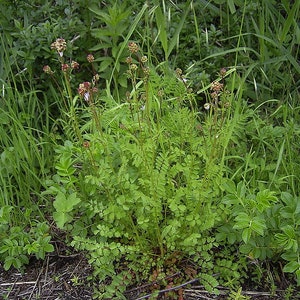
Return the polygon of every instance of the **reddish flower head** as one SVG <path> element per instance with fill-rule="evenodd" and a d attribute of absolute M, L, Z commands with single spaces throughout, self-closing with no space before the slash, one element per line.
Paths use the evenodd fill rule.
<path fill-rule="evenodd" d="M 89 92 L 91 87 L 91 83 L 89 82 L 84 82 L 80 84 L 79 85 L 78 90 L 78 94 L 82 97 L 84 97 L 85 93 Z"/>
<path fill-rule="evenodd" d="M 129 42 L 128 47 L 129 51 L 132 53 L 136 53 L 140 50 L 139 49 L 138 45 L 134 42 Z"/>
<path fill-rule="evenodd" d="M 50 66 L 49 65 L 45 65 L 43 68 L 43 71 L 47 74 L 52 74 L 55 72 L 52 71 Z"/>
<path fill-rule="evenodd" d="M 88 62 L 90 63 L 94 62 L 94 56 L 92 54 L 88 54 L 87 57 Z"/>
<path fill-rule="evenodd" d="M 74 69 L 78 69 L 79 67 L 79 63 L 75 61 L 72 61 L 71 64 L 71 68 Z"/>
<path fill-rule="evenodd" d="M 61 68 L 63 72 L 67 72 L 69 70 L 70 66 L 67 64 L 63 64 L 62 63 Z"/>
<path fill-rule="evenodd" d="M 59 54 L 62 58 L 63 54 L 63 53 L 66 49 L 66 45 L 67 47 L 66 41 L 62 38 L 58 38 L 56 41 L 51 44 L 51 49 L 55 49 Z"/>

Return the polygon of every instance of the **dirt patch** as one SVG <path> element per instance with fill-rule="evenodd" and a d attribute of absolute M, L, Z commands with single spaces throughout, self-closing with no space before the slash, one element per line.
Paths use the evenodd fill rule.
<path fill-rule="evenodd" d="M 92 273 L 92 269 L 88 264 L 82 253 L 68 256 L 56 255 L 47 256 L 44 261 L 38 261 L 33 259 L 27 267 L 25 272 L 21 273 L 14 270 L 4 271 L 2 267 L 0 267 L 0 299 L 31 300 L 39 299 L 48 300 L 53 300 L 92 299 L 92 288 L 89 287 L 88 278 Z"/>
<path fill-rule="evenodd" d="M 197 285 L 195 279 L 195 283 L 190 283 L 188 282 L 181 285 L 170 288 L 158 290 L 157 298 L 151 298 L 155 293 L 150 293 L 145 295 L 145 286 L 141 286 L 128 291 L 127 290 L 125 294 L 127 299 L 134 300 L 154 299 L 161 300 L 199 300 L 203 299 L 210 300 L 254 300 L 293 300 L 300 299 L 300 294 L 296 291 L 291 292 L 290 296 L 287 297 L 288 293 L 284 290 L 277 290 L 272 293 L 268 292 L 260 291 L 246 291 L 244 290 L 230 291 L 230 289 L 222 287 L 218 287 L 219 295 L 211 294 L 205 290 L 204 286 Z M 138 291 L 143 292 L 144 296 L 142 296 Z M 134 292 L 138 292 L 134 295 Z"/>
<path fill-rule="evenodd" d="M 0 299 L 23 300 L 65 300 L 92 299 L 93 291 L 93 287 L 97 286 L 96 282 L 90 281 L 93 271 L 83 253 L 72 253 L 72 249 L 65 248 L 64 255 L 59 252 L 47 256 L 44 261 L 39 261 L 35 259 L 31 259 L 30 263 L 23 273 L 13 270 L 5 271 L 0 265 Z M 123 295 L 129 300 L 158 299 L 198 300 L 201 299 L 211 300 L 240 299 L 263 300 L 293 300 L 300 299 L 300 292 L 295 289 L 289 293 L 286 289 L 277 290 L 272 293 L 264 291 L 251 291 L 251 289 L 246 287 L 241 291 L 236 291 L 236 295 L 232 294 L 229 298 L 230 290 L 222 287 L 218 288 L 220 295 L 213 295 L 208 293 L 197 279 L 194 279 L 181 284 L 166 287 L 156 282 L 152 282 L 130 287 Z M 156 292 L 157 298 L 150 297 Z"/>

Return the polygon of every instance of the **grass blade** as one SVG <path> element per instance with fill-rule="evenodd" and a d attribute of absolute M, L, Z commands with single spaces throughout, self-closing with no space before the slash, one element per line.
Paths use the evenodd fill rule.
<path fill-rule="evenodd" d="M 155 10 L 156 24 L 157 22 L 158 31 L 158 35 L 164 51 L 165 55 L 165 60 L 167 60 L 169 51 L 168 50 L 168 44 L 167 29 L 166 31 L 167 26 L 166 24 L 165 17 L 160 7 L 161 6 L 157 6 Z"/>
<path fill-rule="evenodd" d="M 293 23 L 296 27 L 298 26 L 297 23 L 297 19 L 296 21 L 295 16 L 299 15 L 300 1 L 295 1 L 295 2 L 292 8 L 288 13 L 288 17 L 287 17 L 282 30 L 279 40 L 281 43 L 285 41 L 287 36 Z"/>
<path fill-rule="evenodd" d="M 148 7 L 148 5 L 149 4 L 145 3 L 140 11 L 137 15 L 131 26 L 128 31 L 128 33 L 117 55 L 113 70 L 112 70 L 110 79 L 108 84 L 110 86 L 113 79 L 113 76 L 116 69 L 119 63 L 119 60 L 124 50 L 128 43 L 130 38 L 137 26 L 143 15 L 145 11 Z"/>
<path fill-rule="evenodd" d="M 167 59 L 172 51 L 176 45 L 179 39 L 179 36 L 182 29 L 187 16 L 190 10 L 190 6 L 191 2 L 190 0 L 186 5 L 184 14 L 183 15 L 180 22 L 177 27 L 175 32 L 169 44 L 167 54 L 166 60 Z"/>

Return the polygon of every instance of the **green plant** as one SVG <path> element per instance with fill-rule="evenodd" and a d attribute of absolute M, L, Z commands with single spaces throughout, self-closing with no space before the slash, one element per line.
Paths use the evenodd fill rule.
<path fill-rule="evenodd" d="M 153 270 L 160 269 L 170 272 L 167 262 L 176 253 L 174 264 L 177 268 L 185 257 L 198 264 L 198 276 L 208 290 L 216 292 L 217 280 L 212 276 L 213 264 L 213 249 L 218 246 L 214 238 L 210 236 L 210 232 L 219 221 L 220 210 L 217 204 L 220 191 L 219 184 L 222 179 L 222 172 L 223 140 L 228 138 L 230 96 L 221 82 L 216 81 L 211 86 L 211 97 L 203 126 L 199 125 L 204 121 L 197 113 L 194 97 L 184 79 L 184 74 L 179 69 L 171 75 L 170 70 L 164 75 L 159 75 L 157 70 L 151 65 L 136 43 L 130 42 L 127 73 L 133 89 L 127 95 L 126 101 L 118 105 L 109 93 L 98 99 L 97 94 L 91 93 L 92 83 L 86 82 L 79 85 L 78 93 L 87 103 L 91 120 L 79 129 L 85 140 L 83 144 L 67 141 L 56 149 L 57 156 L 55 162 L 56 175 L 47 182 L 49 188 L 45 193 L 55 196 L 53 204 L 55 211 L 53 216 L 58 227 L 71 233 L 71 245 L 79 249 L 88 251 L 97 276 L 105 283 L 103 297 L 121 297 L 127 284 L 120 284 L 124 276 L 123 267 L 131 269 L 133 273 L 131 280 L 136 280 L 138 276 L 146 279 Z M 228 73 L 223 69 L 219 80 L 223 80 Z"/>
<path fill-rule="evenodd" d="M 113 95 L 119 100 L 120 94 L 122 88 L 127 88 L 127 79 L 123 74 L 126 70 L 126 65 L 124 64 L 125 58 L 125 52 L 124 50 L 131 36 L 138 25 L 147 7 L 146 2 L 133 19 L 130 15 L 133 7 L 129 7 L 126 1 L 121 4 L 117 2 L 107 8 L 107 11 L 100 9 L 95 5 L 91 5 L 89 8 L 95 15 L 95 16 L 99 21 L 94 24 L 96 28 L 92 28 L 91 34 L 100 41 L 89 50 L 94 51 L 99 51 L 103 52 L 96 60 L 99 64 L 98 71 L 102 78 L 107 80 L 108 88 L 112 85 L 115 87 Z M 99 27 L 101 23 L 102 28 Z"/>
<path fill-rule="evenodd" d="M 90 34 L 90 25 L 92 21 L 91 12 L 87 9 L 87 5 L 91 5 L 96 1 L 76 0 L 71 3 L 62 1 L 50 1 L 46 3 L 42 3 L 39 1 L 22 1 L 17 0 L 13 1 L 1 1 L 0 7 L 1 9 L 0 15 L 1 35 L 8 39 L 11 54 L 18 63 L 20 69 L 16 69 L 16 64 L 11 65 L 15 73 L 21 70 L 26 73 L 29 82 L 34 81 L 37 88 L 47 88 L 41 85 L 38 77 L 41 73 L 39 66 L 44 64 L 44 60 L 55 59 L 50 50 L 43 46 L 49 44 L 54 40 L 62 36 L 62 35 L 74 42 L 79 38 L 85 41 L 84 48 L 80 47 L 80 43 L 74 44 L 73 51 L 79 50 L 78 53 L 83 53 L 83 49 L 89 48 L 89 42 L 94 42 Z M 81 63 L 85 58 L 85 54 L 83 57 L 78 54 L 77 57 Z M 15 78 L 16 82 L 19 79 Z"/>
<path fill-rule="evenodd" d="M 295 273 L 299 285 L 299 251 L 298 247 L 299 235 L 298 222 L 296 221 L 300 212 L 298 203 L 299 203 L 298 197 L 294 197 L 290 194 L 286 192 L 281 193 L 280 198 L 275 195 L 275 193 L 269 190 L 262 190 L 255 194 L 250 194 L 242 181 L 236 186 L 233 181 L 228 181 L 222 185 L 227 194 L 222 201 L 232 212 L 231 218 L 226 220 L 222 226 L 218 229 L 217 240 L 222 241 L 226 240 L 230 243 L 244 241 L 240 247 L 240 251 L 251 258 L 265 260 L 266 258 L 273 259 L 278 259 L 279 255 L 288 262 L 283 269 L 284 272 Z M 230 231 L 231 235 L 226 234 Z"/>
<path fill-rule="evenodd" d="M 50 242 L 49 228 L 46 224 L 44 215 L 40 209 L 44 201 L 40 197 L 40 193 L 43 188 L 43 183 L 50 169 L 51 151 L 45 132 L 49 130 L 49 120 L 41 117 L 48 106 L 46 101 L 41 105 L 37 91 L 32 88 L 30 92 L 25 87 L 26 78 L 21 74 L 16 82 L 9 60 L 9 48 L 3 47 L 1 51 L 2 62 L 5 66 L 5 75 L 1 83 L 1 88 L 0 120 L 1 125 L 0 130 L 0 215 L 0 260 L 4 262 L 4 269 L 8 271 L 9 267 L 23 268 L 28 261 L 29 256 L 34 255 L 39 259 L 44 259 L 46 253 L 55 250 Z M 7 45 L 5 39 L 1 39 L 3 45 Z M 23 83 L 20 87 L 18 83 Z"/>
<path fill-rule="evenodd" d="M 1 201 L 3 201 L 3 205 L 12 205 L 20 208 L 23 203 L 33 203 L 32 198 L 36 196 L 42 187 L 42 183 L 48 171 L 48 162 L 51 158 L 49 145 L 42 130 L 49 130 L 46 118 L 43 122 L 40 117 L 47 108 L 47 102 L 42 106 L 34 89 L 30 92 L 22 90 L 22 86 L 18 87 L 12 73 L 9 64 L 7 64 L 7 75 L 11 80 L 2 83 L 2 93 L 3 97 L 1 102 L 0 111 L 1 118 L 0 161 Z M 4 61 L 8 61 L 8 53 L 4 51 Z"/>
<path fill-rule="evenodd" d="M 235 299 L 244 297 L 240 288 L 246 280 L 259 287 L 266 283 L 273 293 L 278 285 L 287 282 L 278 280 L 283 271 L 290 284 L 296 286 L 300 279 L 299 250 L 299 96 L 299 1 L 238 1 L 232 0 L 175 2 L 171 1 L 77 1 L 61 2 L 16 1 L 1 1 L 0 97 L 0 134 L 0 258 L 6 267 L 22 268 L 31 254 L 42 259 L 52 248 L 45 218 L 53 218 L 60 230 L 66 230 L 66 240 L 78 249 L 86 251 L 100 281 L 98 298 L 124 298 L 126 287 L 146 281 L 153 282 L 152 289 L 167 287 L 178 282 L 198 278 L 208 291 L 215 293 L 218 283 L 232 289 L 230 297 Z M 46 65 L 41 76 L 41 66 L 47 61 L 51 67 L 58 63 L 60 71 L 53 71 Z M 180 278 L 168 280 L 175 272 Z M 52 53 L 47 45 L 54 41 Z M 93 79 L 86 79 L 91 70 Z M 285 297 L 292 297 L 290 288 Z M 47 190 L 41 195 L 46 183 Z"/>
<path fill-rule="evenodd" d="M 293 298 L 290 297 L 293 297 L 294 289 L 294 287 L 293 286 L 289 286 L 286 290 L 284 294 L 284 298 L 285 300 L 289 300 Z"/>
<path fill-rule="evenodd" d="M 54 247 L 50 242 L 51 237 L 48 232 L 50 227 L 44 223 L 39 222 L 33 225 L 32 223 L 30 230 L 26 232 L 22 227 L 18 226 L 12 226 L 7 233 L 7 231 L 1 231 L 0 236 L 1 236 L 0 257 L 1 261 L 5 261 L 3 267 L 6 270 L 10 269 L 12 266 L 18 269 L 24 268 L 24 265 L 28 263 L 28 256 L 32 255 L 34 254 L 37 259 L 44 259 L 46 253 L 54 251 Z"/>
<path fill-rule="evenodd" d="M 248 296 L 243 295 L 242 292 L 242 288 L 240 288 L 235 292 L 236 291 L 231 291 L 231 292 L 228 297 L 227 299 L 230 300 L 250 300 L 250 297 Z"/>
<path fill-rule="evenodd" d="M 300 285 L 300 262 L 299 241 L 300 235 L 298 218 L 300 213 L 299 202 L 299 197 L 293 197 L 291 194 L 282 192 L 281 198 L 284 204 L 282 206 L 279 211 L 282 219 L 280 226 L 280 231 L 282 232 L 277 233 L 275 237 L 276 241 L 283 251 L 282 258 L 288 262 L 283 269 L 284 272 L 295 273 L 297 280 L 297 285 Z"/>

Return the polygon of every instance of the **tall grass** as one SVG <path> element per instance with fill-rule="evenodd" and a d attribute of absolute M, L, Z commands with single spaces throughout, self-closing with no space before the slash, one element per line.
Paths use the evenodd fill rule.
<path fill-rule="evenodd" d="M 49 171 L 52 154 L 52 147 L 47 137 L 50 130 L 47 99 L 40 97 L 39 91 L 34 89 L 27 80 L 26 75 L 26 71 L 22 72 L 18 72 L 18 66 L 9 53 L 9 48 L 5 40 L 2 39 L 1 56 L 1 69 L 5 71 L 0 79 L 1 83 L 0 122 L 0 166 L 1 170 L 0 175 L 0 191 L 1 195 L 0 200 L 1 205 L 12 206 L 16 212 L 14 215 L 15 219 L 13 223 L 17 224 L 24 221 L 22 217 L 22 211 L 29 209 L 34 211 L 39 214 L 39 218 L 44 219 L 44 215 L 39 210 L 39 206 L 42 202 L 39 196 L 45 179 Z"/>

